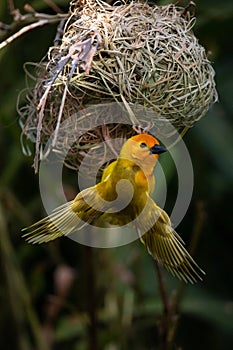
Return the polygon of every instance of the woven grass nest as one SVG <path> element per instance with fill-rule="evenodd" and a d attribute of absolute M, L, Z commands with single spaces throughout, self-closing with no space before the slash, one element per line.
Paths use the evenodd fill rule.
<path fill-rule="evenodd" d="M 37 65 L 35 86 L 27 91 L 27 104 L 20 108 L 22 132 L 25 137 L 36 143 L 35 161 L 34 165 L 37 170 L 39 158 L 43 153 L 45 143 L 53 134 L 53 146 L 58 152 L 62 152 L 66 138 L 70 133 L 71 129 L 64 130 L 63 121 L 90 105 L 105 104 L 116 101 L 122 103 L 126 111 L 124 123 L 112 124 L 112 117 L 108 120 L 106 108 L 106 123 L 101 127 L 92 127 L 91 121 L 87 131 L 86 124 L 81 137 L 73 145 L 67 155 L 65 165 L 77 170 L 83 158 L 83 152 L 87 152 L 92 146 L 102 142 L 107 134 L 109 138 L 120 137 L 126 138 L 136 133 L 132 125 L 142 124 L 133 114 L 131 106 L 141 106 L 153 111 L 154 118 L 145 115 L 145 124 L 156 124 L 167 120 L 177 128 L 191 127 L 194 123 L 204 116 L 210 107 L 217 99 L 214 78 L 215 73 L 206 55 L 205 50 L 199 43 L 192 30 L 195 20 L 185 9 L 174 5 L 158 6 L 133 1 L 128 4 L 122 3 L 111 6 L 98 0 L 87 0 L 82 2 L 76 1 L 71 2 L 69 15 L 66 20 L 62 34 L 57 34 L 55 46 L 50 47 L 47 57 Z M 82 131 L 82 121 L 77 118 L 74 128 Z M 98 113 L 93 111 L 93 118 L 98 118 Z"/>

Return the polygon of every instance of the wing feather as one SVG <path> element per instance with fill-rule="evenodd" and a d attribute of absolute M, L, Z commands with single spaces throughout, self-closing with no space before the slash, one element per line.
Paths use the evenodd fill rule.
<path fill-rule="evenodd" d="M 152 257 L 160 263 L 175 276 L 184 281 L 192 283 L 202 280 L 204 273 L 197 264 L 185 248 L 183 240 L 172 227 L 169 217 L 166 212 L 159 207 L 149 196 L 147 204 L 150 218 L 142 218 L 139 225 L 139 232 L 147 232 L 140 237 L 142 243 L 144 243 Z"/>
<path fill-rule="evenodd" d="M 48 242 L 64 235 L 65 236 L 73 232 L 82 228 L 87 224 L 92 222 L 102 215 L 105 210 L 106 202 L 99 200 L 99 194 L 97 188 L 98 185 L 87 189 L 79 193 L 74 200 L 66 203 L 53 210 L 51 214 L 23 230 L 24 232 L 23 237 L 30 243 L 41 243 Z M 94 208 L 89 204 L 92 203 L 96 205 Z"/>

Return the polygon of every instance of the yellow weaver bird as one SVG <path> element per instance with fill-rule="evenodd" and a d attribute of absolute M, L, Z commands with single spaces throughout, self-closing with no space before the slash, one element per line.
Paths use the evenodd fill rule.
<path fill-rule="evenodd" d="M 52 214 L 46 217 L 25 229 L 26 233 L 24 236 L 29 243 L 41 243 L 50 241 L 62 236 L 66 236 L 88 224 L 98 225 L 107 224 L 122 226 L 134 221 L 134 225 L 139 235 L 141 241 L 147 247 L 149 254 L 174 275 L 183 281 L 192 283 L 202 280 L 202 276 L 205 274 L 199 267 L 184 247 L 184 242 L 172 227 L 170 219 L 167 213 L 158 206 L 150 196 L 153 191 L 155 186 L 154 169 L 160 154 L 166 151 L 164 147 L 160 145 L 157 139 L 148 134 L 140 134 L 130 138 L 123 144 L 119 158 L 106 167 L 100 182 L 94 186 L 81 191 L 73 200 L 55 209 Z M 133 190 L 129 193 L 129 186 L 124 187 L 125 179 L 128 184 L 130 183 Z M 117 187 L 121 182 L 122 186 L 119 195 Z M 120 195 L 121 201 L 117 200 Z M 123 207 L 122 203 L 127 203 Z"/>

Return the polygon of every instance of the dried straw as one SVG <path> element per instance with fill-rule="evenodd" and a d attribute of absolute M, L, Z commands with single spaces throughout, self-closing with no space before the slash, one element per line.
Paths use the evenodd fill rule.
<path fill-rule="evenodd" d="M 91 104 L 100 104 L 116 101 L 123 102 L 127 111 L 131 110 L 130 106 L 143 106 L 154 111 L 155 120 L 151 120 L 151 114 L 144 119 L 149 123 L 157 123 L 162 120 L 168 119 L 177 128 L 190 127 L 197 121 L 204 116 L 210 107 L 217 99 L 214 78 L 214 71 L 207 57 L 204 49 L 198 42 L 192 30 L 195 21 L 185 9 L 174 5 L 162 6 L 150 5 L 132 1 L 130 4 L 123 4 L 111 6 L 99 0 L 94 1 L 86 0 L 81 7 L 80 1 L 72 1 L 70 8 L 70 15 L 66 23 L 59 45 L 50 48 L 47 59 L 38 65 L 40 69 L 37 75 L 37 81 L 35 86 L 28 95 L 28 104 L 20 111 L 23 134 L 36 143 L 35 167 L 37 167 L 40 150 L 53 133 L 53 147 L 61 151 L 63 146 L 59 134 L 62 122 L 75 113 Z M 86 132 L 82 139 L 86 144 L 86 149 L 103 140 L 103 131 L 101 127 L 93 131 L 90 122 L 90 132 Z M 108 125 L 108 134 L 110 138 L 115 136 L 128 137 L 136 132 L 131 128 L 120 125 Z M 79 153 L 80 149 L 78 140 L 71 154 L 67 158 L 67 164 L 77 170 L 82 159 Z M 135 125 L 137 121 L 133 113 L 129 113 L 129 124 Z M 77 129 L 81 131 L 82 125 L 77 123 Z M 110 117 L 109 123 L 113 123 Z"/>

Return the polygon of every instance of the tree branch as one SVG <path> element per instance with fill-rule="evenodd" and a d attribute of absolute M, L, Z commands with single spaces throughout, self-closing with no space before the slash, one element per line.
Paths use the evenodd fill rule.
<path fill-rule="evenodd" d="M 22 15 L 18 9 L 14 10 L 14 20 L 12 24 L 8 25 L 4 24 L 5 23 L 0 23 L 2 28 L 5 28 L 5 36 L 10 32 L 16 31 L 15 30 L 23 24 L 31 23 L 22 28 L 12 35 L 4 40 L 0 45 L 0 49 L 4 48 L 6 46 L 19 37 L 25 33 L 37 27 L 39 27 L 48 24 L 59 22 L 64 19 L 67 18 L 68 14 L 63 14 L 49 15 L 41 13 L 34 12 L 24 15 Z"/>

